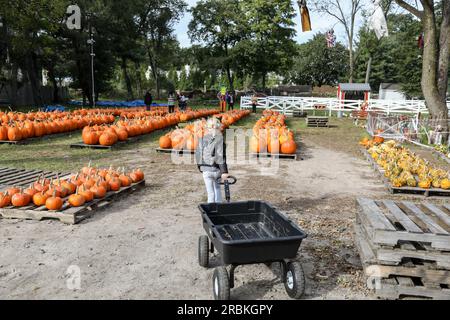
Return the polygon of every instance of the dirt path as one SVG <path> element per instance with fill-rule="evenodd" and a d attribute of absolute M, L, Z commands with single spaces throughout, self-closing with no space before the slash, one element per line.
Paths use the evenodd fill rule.
<path fill-rule="evenodd" d="M 201 176 L 194 166 L 171 164 L 170 156 L 157 154 L 147 146 L 136 151 L 128 151 L 122 158 L 130 159 L 123 164 L 141 166 L 147 174 L 147 187 L 98 213 L 92 218 L 76 226 L 67 226 L 51 221 L 38 222 L 30 221 L 0 220 L 0 299 L 212 299 L 212 270 L 204 270 L 197 264 L 197 238 L 204 233 L 200 222 L 197 204 L 205 200 L 205 193 Z M 353 223 L 356 210 L 356 197 L 363 195 L 371 196 L 385 193 L 383 187 L 374 177 L 369 167 L 363 160 L 326 148 L 320 147 L 306 139 L 303 143 L 303 161 L 282 162 L 276 175 L 262 175 L 258 165 L 231 165 L 231 171 L 239 177 L 239 183 L 232 191 L 233 200 L 262 199 L 271 202 L 296 221 L 310 235 L 301 248 L 298 259 L 303 262 L 307 277 L 307 299 L 359 299 L 368 298 L 357 255 L 353 243 Z M 232 292 L 232 297 L 238 299 L 287 299 L 283 284 L 265 266 L 251 266 L 237 270 L 236 288 Z M 73 264 L 81 269 L 81 291 L 68 290 L 66 271 Z"/>

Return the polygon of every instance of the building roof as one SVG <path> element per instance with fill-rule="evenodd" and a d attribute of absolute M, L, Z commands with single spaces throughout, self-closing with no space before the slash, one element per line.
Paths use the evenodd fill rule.
<path fill-rule="evenodd" d="M 342 84 L 339 84 L 340 89 L 345 92 L 346 91 L 371 91 L 371 89 L 370 84 L 362 83 L 341 83 Z"/>
<path fill-rule="evenodd" d="M 401 86 L 400 84 L 386 83 L 381 83 L 380 86 L 380 90 L 388 90 L 403 91 Z"/>

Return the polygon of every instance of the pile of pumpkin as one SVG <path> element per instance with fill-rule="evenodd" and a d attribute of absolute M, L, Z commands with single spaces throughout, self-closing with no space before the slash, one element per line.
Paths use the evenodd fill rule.
<path fill-rule="evenodd" d="M 64 208 L 71 207 L 80 207 L 96 199 L 104 199 L 109 191 L 118 191 L 122 188 L 128 187 L 144 180 L 144 173 L 139 169 L 128 172 L 125 172 L 125 168 L 114 170 L 112 167 L 108 169 L 96 169 L 89 166 L 82 169 L 80 172 L 66 180 L 57 179 L 51 180 L 41 177 L 26 189 L 14 187 L 8 189 L 4 192 L 0 192 L 0 208 L 11 207 L 19 208 L 33 205 L 39 207 L 45 206 L 49 211 L 59 211 Z"/>
<path fill-rule="evenodd" d="M 152 111 L 146 111 L 146 107 L 137 107 L 135 108 L 119 108 L 97 109 L 78 109 L 71 112 L 75 115 L 79 115 L 84 116 L 94 114 L 101 114 L 112 115 L 115 117 L 129 118 L 149 116 L 160 116 L 164 115 L 168 113 L 168 108 L 164 107 L 152 108 Z"/>
<path fill-rule="evenodd" d="M 250 151 L 253 153 L 265 153 L 267 152 L 273 154 L 296 154 L 297 150 L 297 145 L 294 134 L 286 125 L 286 116 L 282 115 L 277 112 L 268 110 L 263 113 L 263 117 L 259 120 L 257 122 L 253 129 L 253 135 L 250 139 Z"/>
<path fill-rule="evenodd" d="M 161 137 L 159 143 L 160 148 L 163 149 L 186 150 L 193 151 L 197 149 L 199 139 L 205 136 L 207 119 L 203 119 L 187 125 L 184 129 L 176 129 Z M 214 115 L 214 117 L 222 118 L 222 131 L 228 128 L 233 124 L 252 113 L 247 110 L 234 110 L 226 113 Z"/>
<path fill-rule="evenodd" d="M 154 131 L 164 129 L 175 125 L 183 121 L 181 120 L 187 116 L 188 118 L 195 117 L 199 117 L 208 116 L 219 112 L 215 110 L 199 110 L 194 112 L 179 112 L 162 116 L 153 116 L 131 119 L 126 118 L 118 121 L 113 125 L 102 125 L 86 126 L 82 132 L 82 139 L 84 144 L 91 145 L 111 146 L 120 141 L 126 141 L 128 138 L 148 134 Z"/>
<path fill-rule="evenodd" d="M 390 179 L 393 186 L 398 188 L 407 186 L 412 187 L 418 187 L 423 189 L 438 188 L 447 190 L 450 189 L 450 185 L 449 172 L 432 166 L 428 162 L 406 148 L 398 144 L 394 140 L 371 146 L 370 144 L 366 147 L 371 156 L 378 165 L 385 170 L 385 176 Z"/>
<path fill-rule="evenodd" d="M 47 113 L 43 112 L 29 113 L 18 113 L 10 112 L 8 113 L 0 113 L 0 141 L 21 141 L 29 138 L 40 137 L 53 134 L 69 132 L 79 130 L 90 124 L 100 125 L 113 123 L 115 119 L 114 115 L 110 115 L 95 113 L 91 113 L 84 115 L 78 115 L 68 112 L 55 112 Z"/>

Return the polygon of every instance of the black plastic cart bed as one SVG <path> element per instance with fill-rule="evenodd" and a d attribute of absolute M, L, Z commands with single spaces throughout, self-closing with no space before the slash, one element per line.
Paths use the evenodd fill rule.
<path fill-rule="evenodd" d="M 288 260 L 295 258 L 302 241 L 307 235 L 292 222 L 267 203 L 259 201 L 242 202 L 213 204 L 203 204 L 199 206 L 202 215 L 203 225 L 208 235 L 199 238 L 199 264 L 203 267 L 209 267 L 209 255 L 213 253 L 215 248 L 219 253 L 223 267 L 216 268 L 213 278 L 214 297 L 219 300 L 228 300 L 230 296 L 230 288 L 234 288 L 234 271 L 239 265 L 280 263 L 283 281 L 287 292 L 291 298 L 299 299 L 303 294 L 305 287 L 305 279 L 301 263 Z M 229 190 L 228 183 L 225 183 L 226 195 L 229 200 Z M 231 265 L 229 273 L 226 266 Z"/>

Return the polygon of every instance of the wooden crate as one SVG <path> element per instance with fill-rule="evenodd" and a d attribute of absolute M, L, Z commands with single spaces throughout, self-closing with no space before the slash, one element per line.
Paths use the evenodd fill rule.
<path fill-rule="evenodd" d="M 93 215 L 95 211 L 110 204 L 119 197 L 135 191 L 145 186 L 145 180 L 115 192 L 108 192 L 105 198 L 101 199 L 96 199 L 78 208 L 70 207 L 66 202 L 61 211 L 49 211 L 45 206 L 39 207 L 32 205 L 27 207 L 21 208 L 8 207 L 6 208 L 0 209 L 0 216 L 4 218 L 11 219 L 37 220 L 40 221 L 46 219 L 55 219 L 67 224 L 76 224 Z"/>
<path fill-rule="evenodd" d="M 375 161 L 370 155 L 366 149 L 362 148 L 361 147 L 360 151 L 371 165 L 376 173 L 380 178 L 390 193 L 395 194 L 405 194 L 422 195 L 426 197 L 436 196 L 437 197 L 450 197 L 450 190 L 447 190 L 435 188 L 425 189 L 417 187 L 394 187 L 389 179 L 385 177 L 385 170 L 378 165 Z"/>
<path fill-rule="evenodd" d="M 388 247 L 393 247 L 397 246 L 401 243 L 410 241 L 415 242 L 427 247 L 428 251 L 450 251 L 450 206 L 447 204 L 440 206 L 427 202 L 417 204 L 407 201 L 399 201 L 395 202 L 390 200 L 376 201 L 364 198 L 360 198 L 358 202 L 361 208 L 357 217 L 359 221 L 363 224 L 367 231 L 370 241 L 376 245 Z"/>
<path fill-rule="evenodd" d="M 364 225 L 355 223 L 355 241 L 359 252 L 366 276 L 370 278 L 371 289 L 375 289 L 375 295 L 380 298 L 387 299 L 417 298 L 426 299 L 450 299 L 450 292 L 449 288 L 450 282 L 450 269 L 439 270 L 434 263 L 427 260 L 403 259 L 401 264 L 394 266 L 384 265 L 383 262 L 378 260 L 377 252 L 380 248 L 375 248 L 368 238 L 368 236 L 364 229 Z"/>
<path fill-rule="evenodd" d="M 0 190 L 4 188 L 9 186 L 24 187 L 28 187 L 32 183 L 36 182 L 39 177 L 43 177 L 47 179 L 65 178 L 69 176 L 69 174 L 60 172 L 56 172 L 37 170 L 11 169 L 12 168 L 0 168 Z"/>
<path fill-rule="evenodd" d="M 320 117 L 314 116 L 310 116 L 308 117 L 307 118 L 307 126 L 310 127 L 329 127 L 329 118 L 327 117 Z"/>

